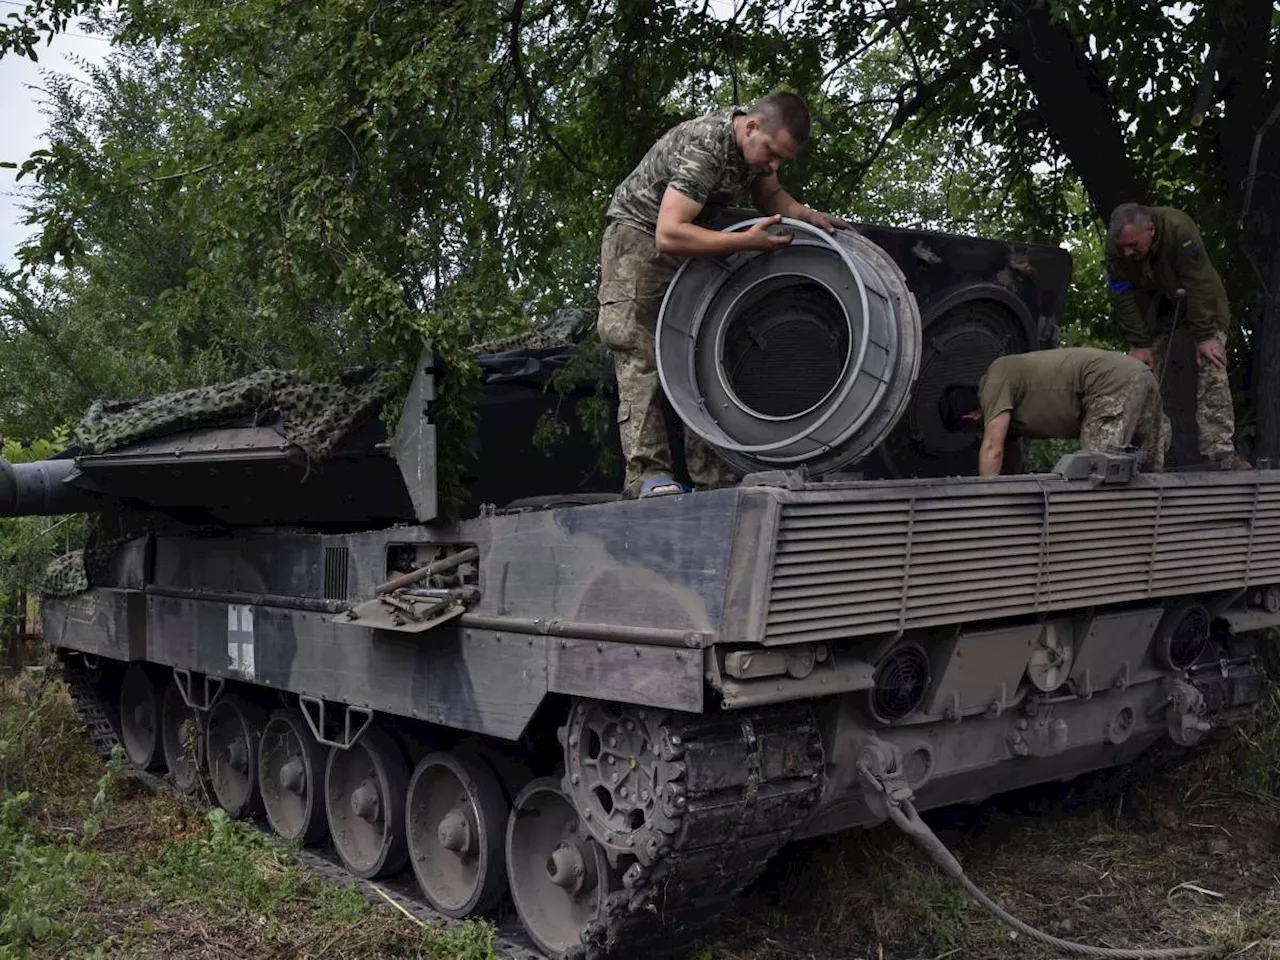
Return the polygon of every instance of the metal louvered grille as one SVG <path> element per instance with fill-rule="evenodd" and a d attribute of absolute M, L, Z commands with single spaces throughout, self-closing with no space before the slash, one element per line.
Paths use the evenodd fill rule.
<path fill-rule="evenodd" d="M 782 506 L 764 633 L 766 642 L 780 643 L 843 638 L 981 619 L 990 619 L 1280 581 L 1280 480 L 1255 483 L 1151 486 L 1109 489 L 1066 484 L 981 486 L 958 482 L 888 497 L 884 486 L 863 494 L 854 489 Z"/>
<path fill-rule="evenodd" d="M 331 546 L 324 549 L 324 599 L 343 600 L 348 598 L 348 578 L 349 550 L 346 546 L 335 547 Z"/>

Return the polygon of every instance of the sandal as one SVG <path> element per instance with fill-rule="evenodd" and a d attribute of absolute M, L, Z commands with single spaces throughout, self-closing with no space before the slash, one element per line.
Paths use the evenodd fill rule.
<path fill-rule="evenodd" d="M 643 482 L 641 487 L 640 498 L 678 494 L 687 492 L 683 486 L 669 476 L 660 474 L 649 478 Z"/>

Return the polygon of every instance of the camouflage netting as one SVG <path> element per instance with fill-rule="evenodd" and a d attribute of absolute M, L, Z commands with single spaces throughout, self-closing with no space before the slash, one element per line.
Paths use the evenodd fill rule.
<path fill-rule="evenodd" d="M 548 322 L 533 330 L 512 337 L 490 340 L 472 345 L 469 349 L 473 355 L 486 355 L 503 353 L 516 350 L 525 351 L 551 350 L 573 346 L 583 339 L 595 323 L 597 311 L 586 309 L 564 309 L 556 312 Z"/>
<path fill-rule="evenodd" d="M 277 413 L 282 417 L 286 438 L 317 461 L 330 455 L 357 422 L 370 411 L 375 411 L 393 396 L 400 383 L 396 368 L 385 365 L 346 371 L 334 382 L 315 383 L 297 371 L 264 370 L 231 382 L 141 400 L 96 402 L 73 430 L 73 438 L 86 454 L 102 453 L 125 444 L 193 428 L 221 425 L 250 416 L 262 423 Z"/>
<path fill-rule="evenodd" d="M 315 461 L 329 457 L 365 417 L 377 413 L 402 385 L 398 370 L 389 364 L 348 370 L 331 382 L 314 382 L 298 371 L 263 370 L 234 381 L 140 400 L 96 402 L 73 430 L 73 439 L 84 454 L 99 454 L 127 444 L 201 427 L 225 426 L 250 420 L 261 425 L 280 417 L 285 437 Z M 48 565 L 39 590 L 49 596 L 70 596 L 88 589 L 100 568 L 124 542 L 145 533 L 173 527 L 172 517 L 122 515 L 114 518 L 98 517 L 90 528 L 86 549 L 61 556 Z"/>
<path fill-rule="evenodd" d="M 45 571 L 40 587 L 40 592 L 45 595 L 54 596 L 72 596 L 88 589 L 89 583 L 85 567 L 83 550 L 77 550 L 57 558 L 50 562 Z"/>

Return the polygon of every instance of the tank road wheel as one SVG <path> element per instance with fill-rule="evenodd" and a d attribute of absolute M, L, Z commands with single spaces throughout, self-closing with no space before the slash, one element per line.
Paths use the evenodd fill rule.
<path fill-rule="evenodd" d="M 196 713 L 186 705 L 176 683 L 170 682 L 167 686 L 161 702 L 161 735 L 165 761 L 177 787 L 185 793 L 192 794 L 198 790 L 202 782 L 202 761 L 203 745 Z"/>
<path fill-rule="evenodd" d="M 458 918 L 492 909 L 502 897 L 506 876 L 503 843 L 509 806 L 497 779 L 483 761 L 464 752 L 437 752 L 422 758 L 414 773 L 408 789 L 406 831 L 410 860 L 421 889 L 434 908 L 447 916 Z"/>
<path fill-rule="evenodd" d="M 216 701 L 209 712 L 207 742 L 208 765 L 213 793 L 219 805 L 234 819 L 241 819 L 262 810 L 262 797 L 259 789 L 258 756 L 265 718 L 261 709 L 236 694 L 227 694 Z"/>
<path fill-rule="evenodd" d="M 404 809 L 408 777 L 407 765 L 398 747 L 386 732 L 371 727 L 347 750 L 331 748 L 326 768 L 325 785 L 328 825 L 335 847 L 348 870 L 356 876 L 367 879 L 397 872 L 403 867 L 407 858 Z"/>
<path fill-rule="evenodd" d="M 618 888 L 604 852 L 583 826 L 578 812 L 556 778 L 541 778 L 531 781 L 514 800 L 506 832 L 506 861 L 512 896 L 519 918 L 538 947 L 549 956 L 558 956 L 584 942 L 586 930 L 604 918 L 609 894 Z"/>
<path fill-rule="evenodd" d="M 129 761 L 141 770 L 156 770 L 164 767 L 165 755 L 161 734 L 161 712 L 160 695 L 154 682 L 141 664 L 133 663 L 125 670 L 120 691 L 120 740 Z"/>
<path fill-rule="evenodd" d="M 322 789 L 325 764 L 325 751 L 315 739 L 301 714 L 297 710 L 280 709 L 272 713 L 263 733 L 259 755 L 259 782 L 268 821 L 275 832 L 287 840 L 313 844 L 322 840 L 328 829 Z"/>

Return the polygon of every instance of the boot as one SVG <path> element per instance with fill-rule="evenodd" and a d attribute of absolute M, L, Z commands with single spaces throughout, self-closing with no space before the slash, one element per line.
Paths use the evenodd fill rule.
<path fill-rule="evenodd" d="M 1227 471 L 1232 471 L 1249 470 L 1253 469 L 1252 464 L 1246 459 L 1240 456 L 1238 453 L 1234 452 L 1214 457 L 1211 461 L 1212 469 Z"/>

